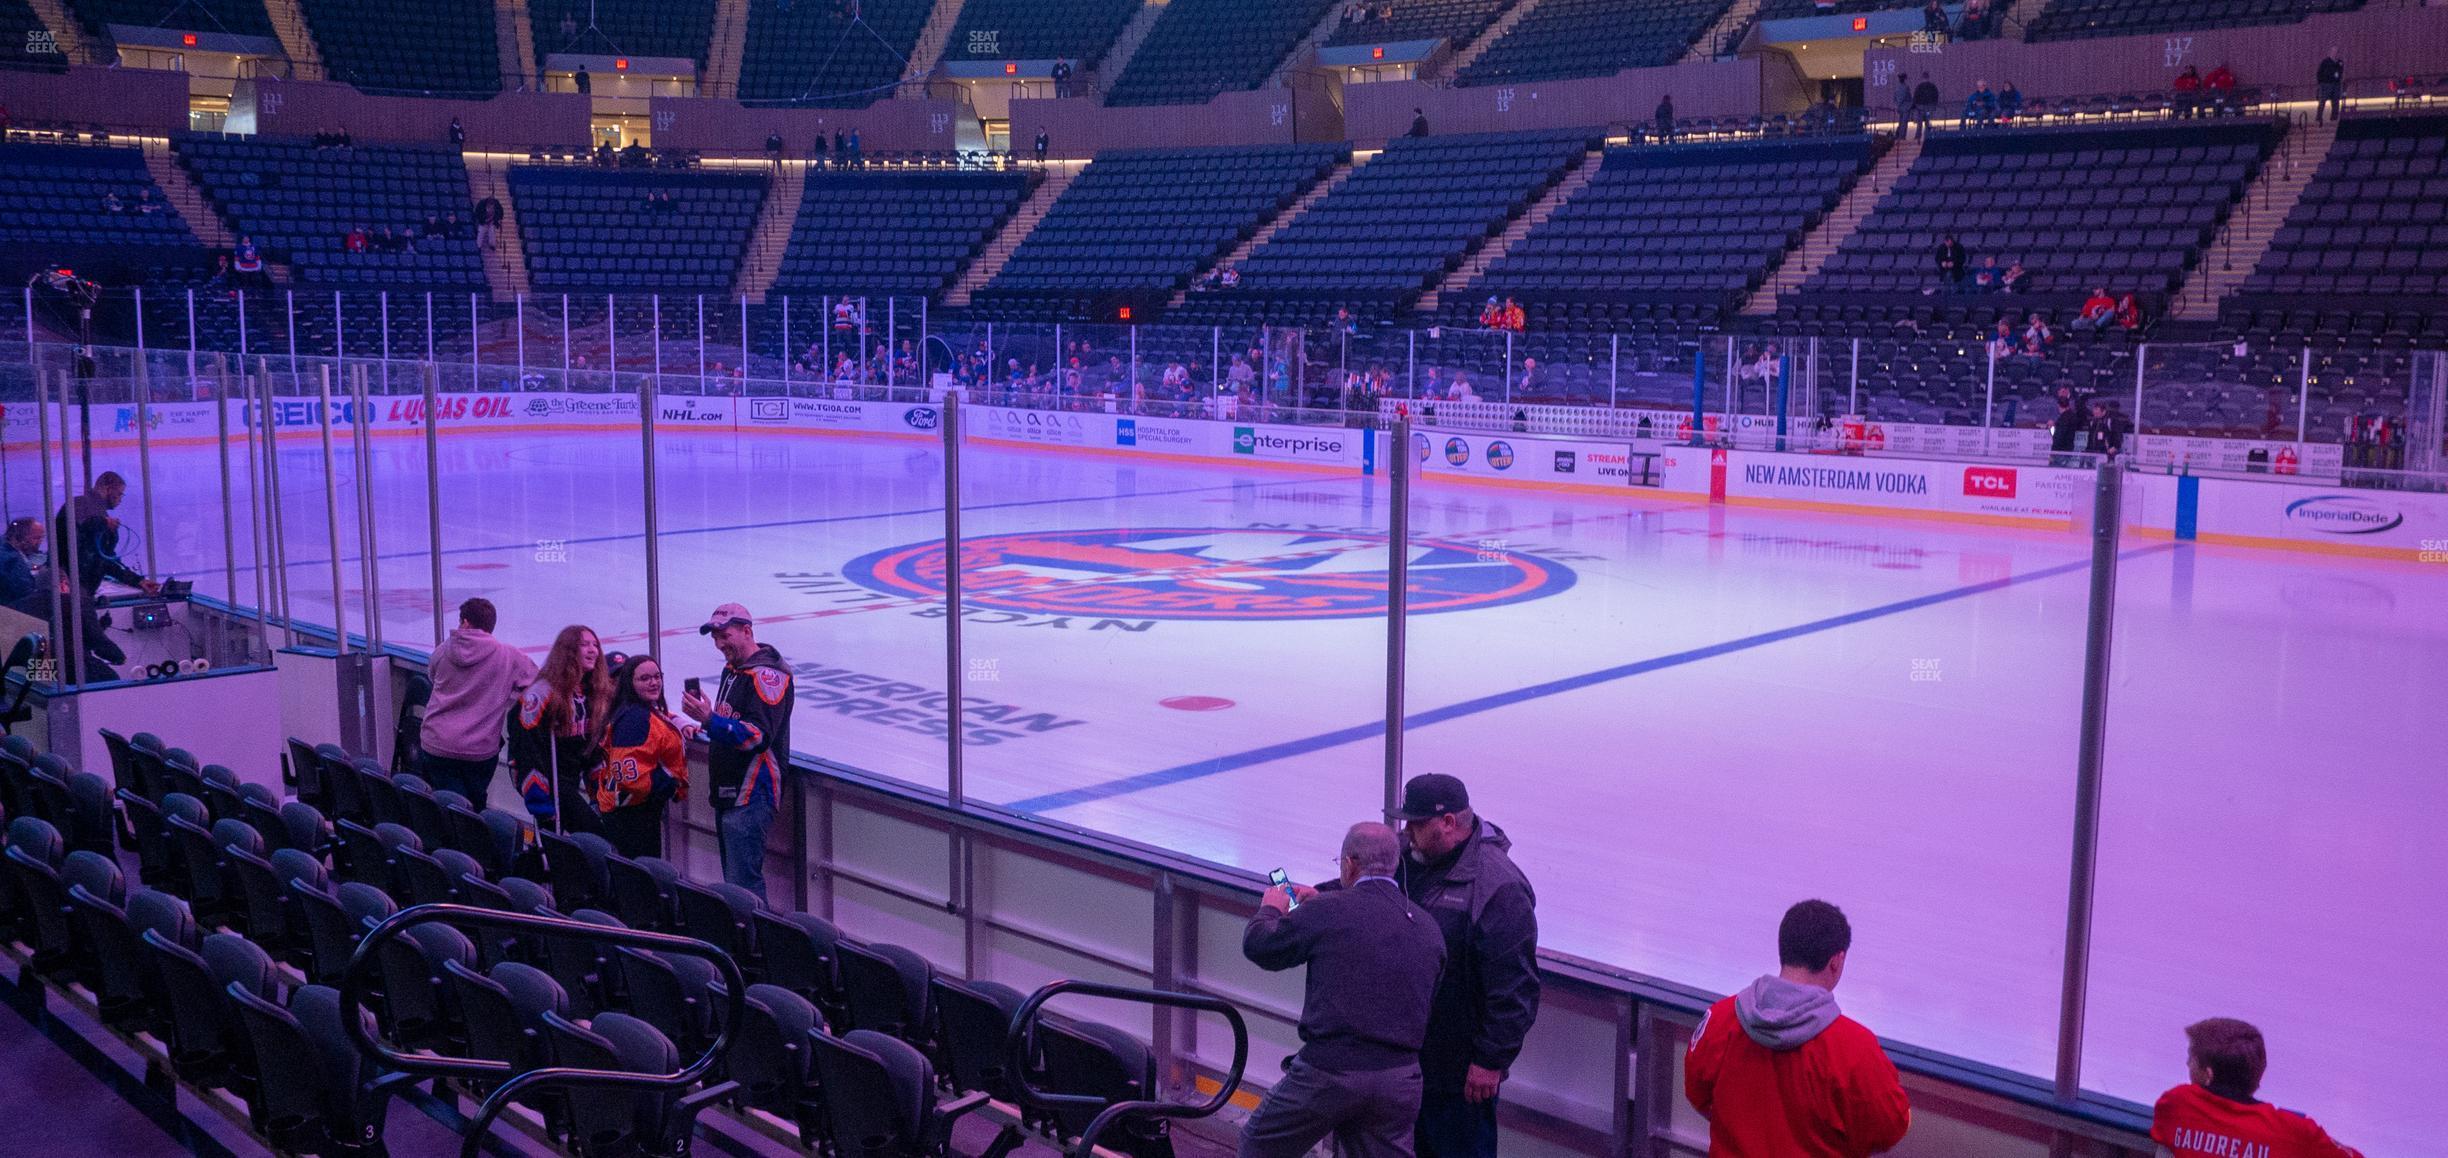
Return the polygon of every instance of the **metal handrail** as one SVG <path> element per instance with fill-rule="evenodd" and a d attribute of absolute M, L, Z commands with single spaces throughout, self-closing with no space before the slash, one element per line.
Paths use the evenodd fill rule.
<path fill-rule="evenodd" d="M 383 1043 L 368 1030 L 362 1018 L 344 1015 L 342 1021 L 351 1041 L 365 1057 L 397 1071 L 427 1076 L 488 1079 L 505 1078 L 489 1095 L 466 1127 L 460 1158 L 477 1158 L 482 1140 L 494 1119 L 525 1091 L 543 1085 L 624 1087 L 645 1090 L 680 1090 L 699 1081 L 727 1051 L 734 1029 L 744 1018 L 747 988 L 743 973 L 731 955 L 711 943 L 691 937 L 598 925 L 567 918 L 505 912 L 460 904 L 424 904 L 403 910 L 377 924 L 360 942 L 340 977 L 340 1000 L 343 1011 L 359 1007 L 364 990 L 363 974 L 381 946 L 415 925 L 443 921 L 480 927 L 532 930 L 620 946 L 674 951 L 711 960 L 722 971 L 727 1005 L 713 1040 L 693 1062 L 671 1073 L 649 1074 L 559 1066 L 546 1067 L 513 1074 L 512 1064 L 495 1060 L 404 1053 Z"/>
<path fill-rule="evenodd" d="M 1101 1107 L 1070 1150 L 1072 1158 L 1092 1158 L 1097 1140 L 1107 1128 L 1124 1119 L 1142 1117 L 1187 1120 L 1209 1117 L 1224 1108 L 1238 1090 L 1245 1071 L 1249 1044 L 1247 1027 L 1239 1008 L 1230 1002 L 1207 996 L 1064 979 L 1042 987 L 1030 995 L 1014 1014 L 1007 1042 L 1009 1070 L 1026 1102 L 1040 1107 Z M 1038 1088 L 1029 1080 L 1029 1051 L 1043 1006 L 1056 997 L 1070 994 L 1220 1014 L 1228 1022 L 1234 1037 L 1233 1059 L 1212 1097 L 1202 1104 L 1188 1105 L 1152 1099 L 1112 1102 L 1090 1095 L 1052 1093 Z"/>

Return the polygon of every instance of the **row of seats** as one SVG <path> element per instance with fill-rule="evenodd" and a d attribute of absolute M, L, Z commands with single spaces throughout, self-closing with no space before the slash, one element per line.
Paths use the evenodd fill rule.
<path fill-rule="evenodd" d="M 5 872 L 0 872 L 0 940 L 17 944 L 31 976 L 81 991 L 106 1027 L 162 1042 L 167 1069 L 189 1087 L 237 1097 L 257 1135 L 282 1153 L 380 1152 L 392 1098 L 419 1075 L 368 1066 L 344 1028 L 353 1015 L 390 1048 L 502 1063 L 502 1079 L 462 1080 L 460 1093 L 479 1097 L 510 1076 L 553 1065 L 656 1074 L 678 1069 L 729 1031 L 729 1046 L 697 1089 L 542 1086 L 520 1099 L 562 1145 L 587 1155 L 685 1153 L 702 1112 L 762 1110 L 796 1129 L 802 1145 L 851 1158 L 943 1156 L 951 1122 L 993 1099 L 1027 1106 L 1008 1061 L 1007 1034 L 1023 996 L 1005 986 L 943 977 L 915 952 L 850 938 L 817 916 L 771 911 L 742 889 L 696 883 L 659 858 L 624 858 L 594 836 L 565 837 L 326 747 L 290 741 L 288 762 L 301 798 L 288 801 L 146 735 L 103 733 L 117 787 L 15 738 L 0 743 L 0 820 L 5 820 Z M 339 982 L 369 929 L 409 905 L 443 903 L 693 937 L 718 947 L 749 983 L 735 996 L 714 960 L 528 929 L 425 923 L 384 942 L 364 975 L 364 1014 L 341 1007 Z M 1148 1097 L 1156 1077 L 1146 1046 L 1110 1026 L 1049 1016 L 1032 1043 L 1027 1077 L 1040 1088 L 1113 1102 Z M 1028 1111 L 1006 1134 L 1075 1135 L 1100 1106 Z M 1170 1158 L 1161 1123 L 1122 1130 L 1109 1144 L 1140 1158 Z"/>
<path fill-rule="evenodd" d="M 1335 0 L 1171 0 L 1119 77 L 1110 85 L 1109 102 L 1116 105 L 1202 104 L 1220 92 L 1255 89 L 1296 49 L 1324 16 Z"/>
<path fill-rule="evenodd" d="M 762 174 L 701 172 L 681 173 L 603 171 L 554 166 L 514 166 L 508 175 L 533 284 L 538 292 L 647 291 L 678 293 L 727 293 L 732 287 L 768 186 Z M 669 210 L 648 205 L 649 195 L 669 196 Z"/>
<path fill-rule="evenodd" d="M 748 0 L 748 22 L 737 95 L 744 101 L 835 107 L 863 107 L 892 94 L 932 8 L 932 0 Z"/>
<path fill-rule="evenodd" d="M 1326 42 L 1333 47 L 1404 41 L 1442 39 L 1457 51 L 1482 35 L 1511 4 L 1509 0 L 1392 0 L 1390 15 L 1382 19 L 1344 20 Z M 1366 10 L 1375 14 L 1381 5 L 1368 4 Z"/>
<path fill-rule="evenodd" d="M 778 290 L 817 295 L 828 293 L 938 295 L 1012 214 L 1027 193 L 1027 181 L 1018 173 L 946 173 L 880 177 L 810 174 L 775 285 Z"/>
<path fill-rule="evenodd" d="M 1462 135 L 1399 139 L 1250 254 L 1242 264 L 1239 295 L 1300 297 L 1380 295 L 1382 300 L 1405 303 L 1459 265 L 1467 253 L 1536 201 L 1597 143 L 1595 133 L 1569 130 L 1519 134 Z"/>
<path fill-rule="evenodd" d="M 1454 79 L 1460 85 L 1506 84 L 1571 77 L 1611 75 L 1624 69 L 1665 65 L 1678 61 L 1729 7 L 1727 0 L 1542 0 L 1507 34 L 1460 71 Z"/>
<path fill-rule="evenodd" d="M 263 0 L 72 0 L 68 5 L 88 35 L 106 35 L 109 24 L 162 28 L 272 39 L 275 35 Z"/>
<path fill-rule="evenodd" d="M 2293 23 L 2315 13 L 2349 11 L 2362 7 L 2364 0 L 2048 0 L 2028 31 L 2027 38 L 2034 41 L 2056 40 Z"/>
<path fill-rule="evenodd" d="M 73 261 L 115 250 L 130 255 L 160 254 L 181 267 L 200 266 L 204 258 L 198 238 L 152 180 L 139 149 L 28 144 L 0 144 L 0 253 L 11 255 L 11 264 Z M 141 211 L 149 199 L 152 212 Z"/>
<path fill-rule="evenodd" d="M 299 0 L 299 5 L 331 76 L 367 92 L 485 98 L 503 90 L 496 40 L 494 5 L 486 0 L 425 0 L 412 4 L 370 4 L 355 0 Z"/>
<path fill-rule="evenodd" d="M 976 299 L 990 307 L 1074 296 L 1164 297 L 1181 288 L 1321 180 L 1347 152 L 1330 144 L 1112 151 L 1094 161 L 1069 186 Z"/>
<path fill-rule="evenodd" d="M 1142 0 L 965 0 L 941 58 L 946 62 L 981 60 L 1068 60 L 1078 72 L 1096 68 L 1126 24 L 1143 8 Z"/>
<path fill-rule="evenodd" d="M 1723 304 L 1762 283 L 1872 163 L 1873 149 L 1867 137 L 1798 145 L 1743 144 L 1610 149 L 1590 183 L 1514 245 L 1470 286 L 1472 295 L 1633 297 L 1693 293 L 1713 295 Z"/>
<path fill-rule="evenodd" d="M 237 234 L 251 236 L 270 258 L 291 263 L 301 283 L 465 288 L 485 285 L 485 273 L 472 231 L 475 211 L 462 154 L 444 146 L 362 145 L 343 150 L 321 149 L 299 139 L 188 134 L 173 139 L 180 163 Z M 457 218 L 465 237 L 417 237 L 411 248 L 398 252 L 345 252 L 343 238 L 353 228 L 423 231 L 427 222 Z"/>
<path fill-rule="evenodd" d="M 529 0 L 526 7 L 539 70 L 547 56 L 557 53 L 623 57 L 657 57 L 693 60 L 702 68 L 708 54 L 716 6 L 713 0 Z"/>
<path fill-rule="evenodd" d="M 2272 236 L 2268 250 L 2227 308 L 2247 311 L 2272 299 L 2419 299 L 2435 310 L 2448 308 L 2448 283 L 2440 276 L 2448 266 L 2448 116 L 2359 117 L 2342 123 L 2336 140 L 2286 220 Z"/>

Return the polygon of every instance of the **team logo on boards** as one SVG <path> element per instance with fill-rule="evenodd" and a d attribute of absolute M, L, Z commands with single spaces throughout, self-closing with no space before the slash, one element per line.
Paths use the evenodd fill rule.
<path fill-rule="evenodd" d="M 963 601 L 967 608 L 1010 612 L 1144 620 L 1245 621 L 1348 618 L 1385 614 L 1389 539 L 1383 531 L 1313 527 L 1140 527 L 1016 533 L 968 539 L 963 544 Z M 1415 538 L 1409 546 L 1409 613 L 1426 614 L 1498 606 L 1555 595 L 1572 587 L 1576 574 L 1562 562 L 1513 548 L 1490 557 L 1470 542 Z M 861 587 L 892 595 L 932 599 L 944 591 L 945 556 L 939 541 L 882 549 L 849 562 L 841 574 Z"/>
<path fill-rule="evenodd" d="M 1469 444 L 1463 439 L 1456 437 L 1447 439 L 1444 450 L 1445 457 L 1449 464 L 1458 467 L 1467 465 L 1471 456 Z"/>
<path fill-rule="evenodd" d="M 2405 521 L 2401 512 L 2370 499 L 2348 495 L 2325 495 L 2297 500 L 2288 504 L 2284 511 L 2284 519 L 2289 526 L 2326 534 L 2341 535 L 2375 534 L 2394 529 Z"/>
<path fill-rule="evenodd" d="M 1498 440 L 1489 442 L 1485 450 L 1485 457 L 1490 466 L 1499 471 L 1509 469 L 1514 461 L 1514 452 L 1509 442 Z"/>

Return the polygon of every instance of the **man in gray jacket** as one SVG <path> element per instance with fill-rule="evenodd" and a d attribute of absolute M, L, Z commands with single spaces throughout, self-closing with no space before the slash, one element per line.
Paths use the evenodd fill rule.
<path fill-rule="evenodd" d="M 502 744 L 505 718 L 520 689 L 535 677 L 536 667 L 522 652 L 492 637 L 498 614 L 489 599 L 470 598 L 459 606 L 459 625 L 433 654 L 428 669 L 432 687 L 419 732 L 422 774 L 434 789 L 458 792 L 479 810 L 484 809 Z"/>
<path fill-rule="evenodd" d="M 1270 888 L 1244 934 L 1245 957 L 1270 972 L 1308 965 L 1299 1034 L 1304 1044 L 1240 1135 L 1239 1158 L 1299 1158 L 1322 1139 L 1332 1135 L 1339 1158 L 1408 1158 L 1422 1089 L 1419 1055 L 1444 954 L 1443 939 L 1432 919 L 1406 900 L 1393 876 L 1401 853 L 1395 833 L 1383 823 L 1367 822 L 1352 826 L 1342 842 L 1337 888 L 1327 893 L 1301 886 Z"/>

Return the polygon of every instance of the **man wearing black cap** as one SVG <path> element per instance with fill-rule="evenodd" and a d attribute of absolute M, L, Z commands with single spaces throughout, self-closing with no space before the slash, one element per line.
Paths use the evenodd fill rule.
<path fill-rule="evenodd" d="M 1496 1151 L 1495 1110 L 1499 1088 L 1536 1015 L 1541 985 L 1536 967 L 1535 894 L 1509 856 L 1510 842 L 1499 828 L 1474 816 L 1464 784 L 1453 776 L 1431 772 L 1409 780 L 1398 812 L 1407 849 L 1399 875 L 1408 898 L 1438 922 L 1448 950 L 1422 1051 L 1423 1093 L 1415 1140 L 1419 1158 L 1492 1158 Z"/>
<path fill-rule="evenodd" d="M 697 690 L 687 691 L 681 702 L 682 711 L 702 725 L 709 745 L 708 766 L 724 879 L 764 897 L 764 854 L 766 835 L 777 809 L 782 782 L 781 767 L 789 755 L 789 728 L 793 699 L 793 677 L 774 647 L 756 642 L 750 612 L 735 602 L 719 606 L 699 629 L 711 639 L 726 661 L 715 696 L 710 700 Z"/>

